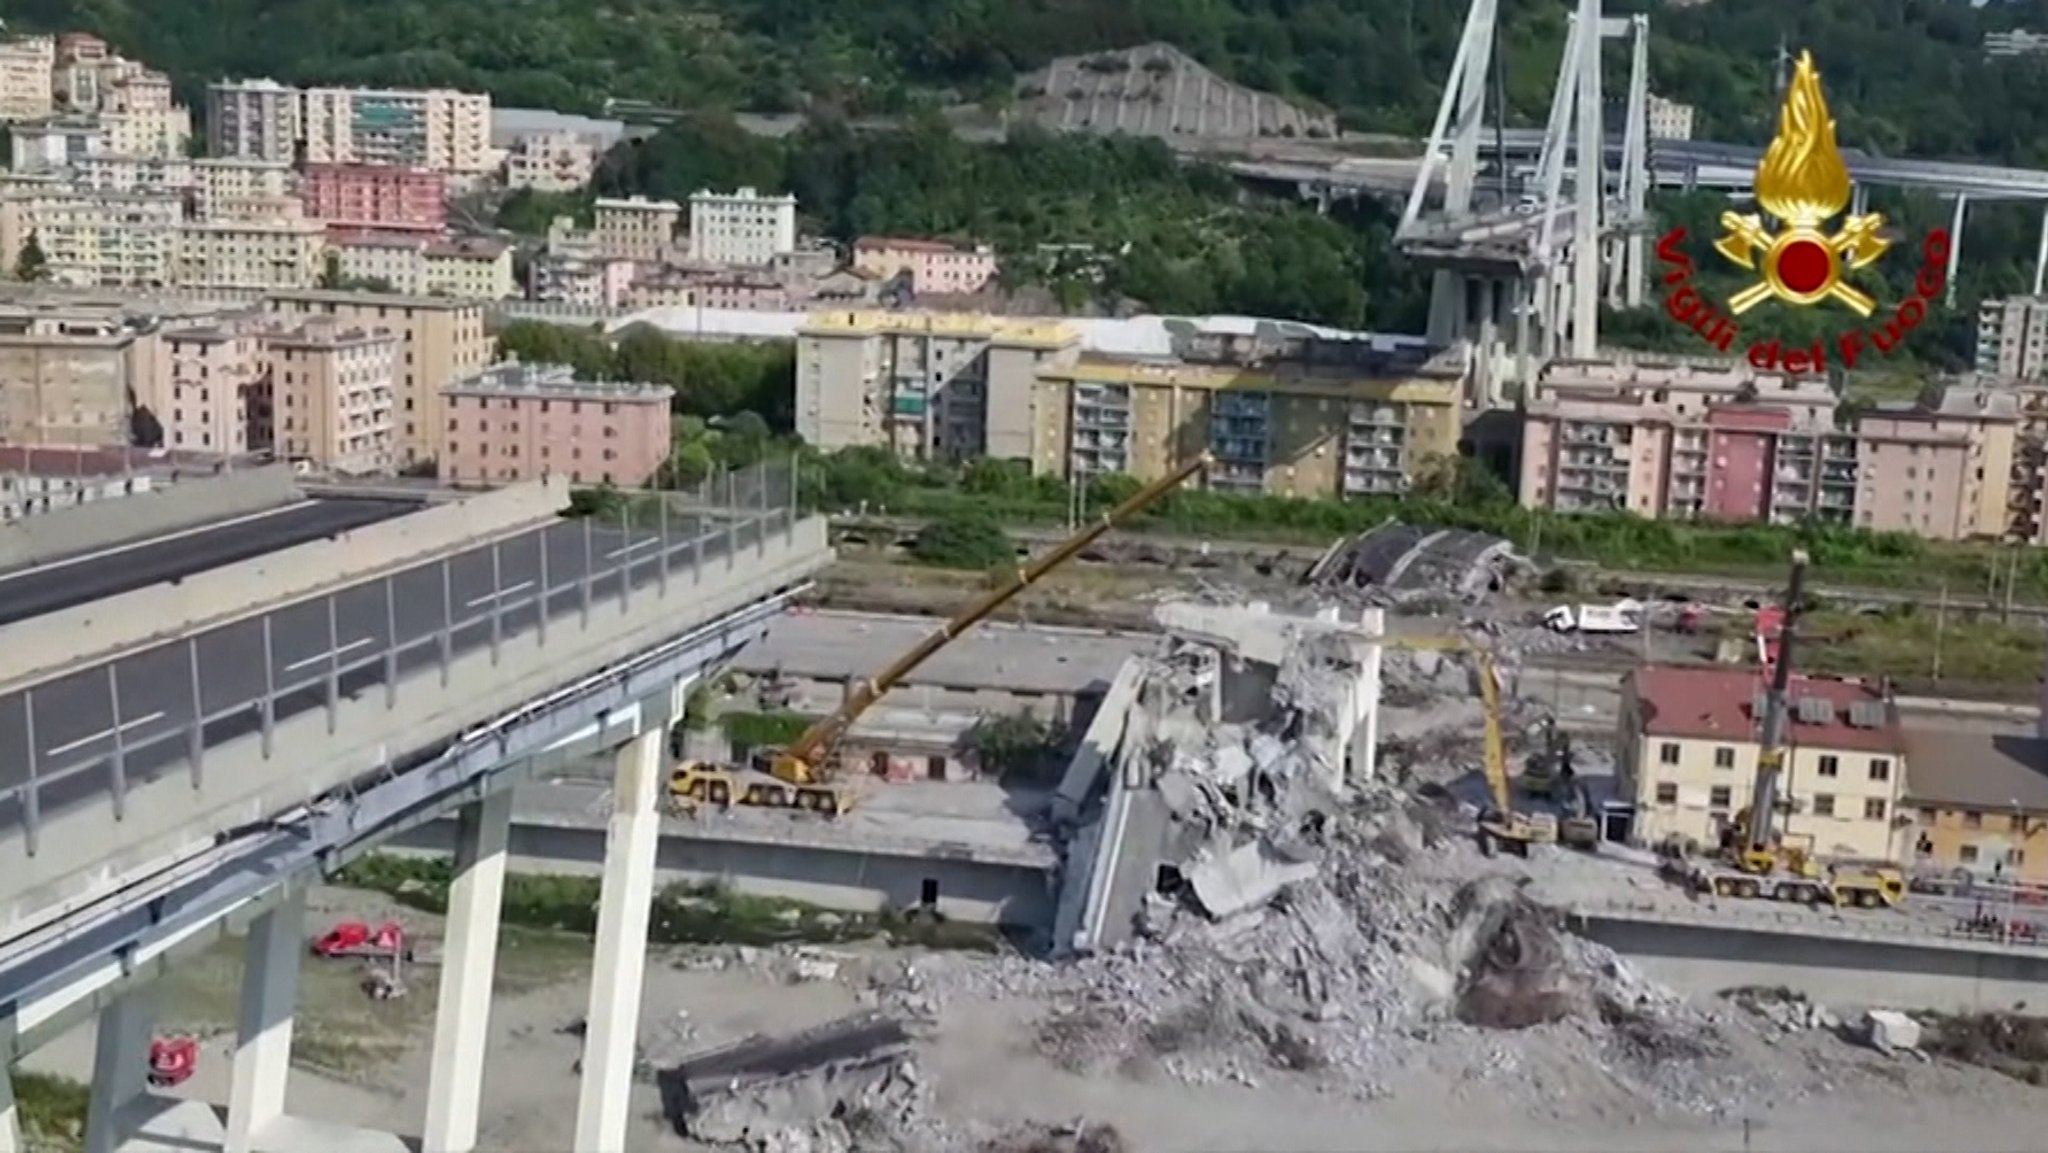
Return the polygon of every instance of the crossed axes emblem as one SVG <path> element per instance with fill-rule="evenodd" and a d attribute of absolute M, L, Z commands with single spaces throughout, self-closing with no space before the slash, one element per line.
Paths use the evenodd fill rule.
<path fill-rule="evenodd" d="M 1892 242 L 1881 234 L 1883 217 L 1875 213 L 1849 216 L 1833 236 L 1801 223 L 1776 234 L 1766 227 L 1760 215 L 1724 212 L 1719 219 L 1725 233 L 1714 246 L 1724 257 L 1744 269 L 1757 270 L 1760 256 L 1764 265 L 1764 278 L 1729 297 L 1728 308 L 1736 316 L 1773 297 L 1795 304 L 1809 304 L 1831 297 L 1866 318 L 1876 309 L 1876 299 L 1842 280 L 1843 269 L 1862 269 L 1881 258 Z M 1828 265 L 1825 281 L 1814 289 L 1801 289 L 1785 284 L 1778 266 L 1787 253 L 1808 245 L 1823 252 Z"/>

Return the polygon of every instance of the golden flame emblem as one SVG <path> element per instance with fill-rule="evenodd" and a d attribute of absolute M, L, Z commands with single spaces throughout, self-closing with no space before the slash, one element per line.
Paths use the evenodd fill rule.
<path fill-rule="evenodd" d="M 1832 298 L 1866 318 L 1876 309 L 1875 299 L 1844 281 L 1845 272 L 1866 267 L 1883 255 L 1891 243 L 1880 234 L 1884 221 L 1878 213 L 1850 215 L 1833 235 L 1823 231 L 1826 224 L 1852 202 L 1851 178 L 1836 141 L 1836 124 L 1828 109 L 1811 52 L 1801 52 L 1780 112 L 1778 130 L 1757 167 L 1754 183 L 1755 201 L 1784 227 L 1773 233 L 1761 215 L 1723 212 L 1720 222 L 1725 232 L 1714 247 L 1726 258 L 1744 269 L 1761 271 L 1761 280 L 1730 297 L 1728 308 L 1738 315 L 1770 298 L 1805 307 Z"/>

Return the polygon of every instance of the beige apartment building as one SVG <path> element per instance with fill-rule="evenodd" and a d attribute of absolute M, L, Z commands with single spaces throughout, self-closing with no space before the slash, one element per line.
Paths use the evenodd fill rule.
<path fill-rule="evenodd" d="M 2024 296 L 1983 300 L 1979 306 L 1974 369 L 1982 375 L 2014 381 L 2039 382 L 2048 377 L 2048 297 Z"/>
<path fill-rule="evenodd" d="M 206 140 L 210 156 L 293 164 L 305 135 L 303 97 L 299 90 L 268 79 L 217 82 L 209 85 L 206 120 Z"/>
<path fill-rule="evenodd" d="M 19 121 L 8 125 L 10 141 L 9 162 L 12 171 L 18 173 L 56 172 L 66 169 L 85 159 L 110 152 L 106 129 L 97 119 L 69 117 L 31 121 Z"/>
<path fill-rule="evenodd" d="M 287 460 L 307 463 L 320 470 L 349 475 L 392 473 L 397 463 L 394 378 L 402 352 L 400 335 L 386 328 L 372 329 L 322 316 L 264 339 L 265 354 L 275 407 L 275 451 Z"/>
<path fill-rule="evenodd" d="M 300 321 L 328 315 L 344 326 L 389 330 L 401 338 L 394 375 L 396 388 L 394 416 L 400 468 L 433 460 L 442 447 L 443 389 L 456 380 L 476 374 L 492 362 L 493 340 L 485 331 L 482 303 L 439 297 L 312 290 L 273 293 L 265 298 L 265 306 L 276 316 Z"/>
<path fill-rule="evenodd" d="M 1998 538 L 2007 532 L 2018 420 L 2015 397 L 1980 389 L 1949 389 L 1938 406 L 1884 405 L 1862 414 L 1855 425 L 1864 478 L 1857 508 L 1857 526 L 1877 531 L 1898 531 L 1935 539 Z"/>
<path fill-rule="evenodd" d="M 593 233 L 599 255 L 609 259 L 659 263 L 673 255 L 677 229 L 682 218 L 683 206 L 673 201 L 635 197 L 627 199 L 598 198 L 594 204 Z"/>
<path fill-rule="evenodd" d="M 105 139 L 105 150 L 111 154 L 149 158 L 176 159 L 186 156 L 192 133 L 191 113 L 186 107 L 172 105 L 163 107 L 141 106 L 100 112 L 97 119 Z"/>
<path fill-rule="evenodd" d="M 182 198 L 172 191 L 127 193 L 76 191 L 49 186 L 37 189 L 14 189 L 0 194 L 0 266 L 11 272 L 32 235 L 46 260 L 45 278 L 55 284 L 88 287 L 161 287 L 175 284 Z"/>
<path fill-rule="evenodd" d="M 1652 846 L 1674 838 L 1702 845 L 1715 845 L 1722 829 L 1741 820 L 1750 801 L 1759 750 L 1763 681 L 1754 667 L 1645 665 L 1625 676 L 1616 746 L 1618 795 L 1635 806 L 1635 840 Z M 1902 801 L 1907 780 L 1906 741 L 1895 702 L 1871 684 L 1829 678 L 1798 677 L 1793 684 L 1788 756 L 1779 791 L 1791 810 L 1779 819 L 1786 839 L 1824 858 L 1902 861 L 1906 855 Z"/>
<path fill-rule="evenodd" d="M 696 271 L 666 267 L 658 272 L 637 274 L 626 294 L 625 306 L 634 310 L 675 307 L 761 312 L 788 312 L 805 304 L 805 294 L 790 283 L 797 278 L 777 275 L 764 270 Z"/>
<path fill-rule="evenodd" d="M 429 295 L 478 300 L 499 300 L 518 295 L 510 245 L 480 237 L 448 240 L 382 234 L 359 234 L 331 240 L 328 249 L 338 273 L 346 279 L 387 284 L 390 291 L 411 295 Z"/>
<path fill-rule="evenodd" d="M 54 69 L 56 60 L 56 41 L 49 36 L 26 36 L 0 42 L 0 122 L 32 121 L 50 116 L 53 111 Z"/>
<path fill-rule="evenodd" d="M 305 289 L 315 285 L 324 270 L 325 230 L 319 221 L 284 217 L 271 219 L 187 221 L 179 229 L 175 284 L 182 288 L 231 289 L 268 291 Z"/>
<path fill-rule="evenodd" d="M 505 162 L 505 179 L 508 189 L 526 188 L 548 193 L 576 192 L 590 182 L 597 162 L 598 148 L 592 140 L 579 134 L 567 132 L 529 133 L 518 137 L 508 151 Z"/>
<path fill-rule="evenodd" d="M 161 334 L 162 379 L 137 391 L 137 402 L 151 409 L 164 430 L 164 448 L 237 455 L 271 446 L 267 431 L 271 386 L 266 374 L 261 325 L 230 323 L 168 330 Z"/>
<path fill-rule="evenodd" d="M 764 266 L 797 251 L 797 205 L 793 195 L 761 195 L 756 189 L 744 187 L 731 194 L 701 191 L 689 197 L 689 260 L 728 266 Z"/>
<path fill-rule="evenodd" d="M 488 174 L 495 165 L 489 143 L 491 97 L 447 89 L 416 90 L 386 89 L 310 88 L 302 93 L 303 160 L 310 164 L 384 165 L 434 169 L 449 174 L 480 176 Z"/>
<path fill-rule="evenodd" d="M 46 186 L 78 191 L 175 194 L 184 198 L 191 218 L 199 220 L 272 218 L 282 215 L 300 215 L 291 193 L 294 174 L 287 164 L 233 159 L 187 159 L 96 154 L 71 161 L 61 178 L 52 177 Z"/>
<path fill-rule="evenodd" d="M 141 329 L 118 309 L 78 306 L 0 305 L 0 442 L 21 445 L 124 445 L 130 441 L 130 396 L 147 388 L 147 378 L 158 356 L 156 336 Z"/>
<path fill-rule="evenodd" d="M 859 272 L 885 279 L 907 272 L 919 294 L 973 294 L 981 291 L 997 278 L 1000 263 L 993 249 L 985 245 L 968 245 L 918 238 L 871 236 L 858 238 L 853 246 L 852 267 Z"/>
<path fill-rule="evenodd" d="M 670 454 L 672 388 L 631 382 L 580 380 L 569 366 L 514 363 L 497 364 L 447 387 L 445 427 L 439 452 L 441 480 L 457 485 L 497 485 L 550 476 L 567 476 L 572 484 L 604 484 L 634 489 L 655 478 Z"/>
<path fill-rule="evenodd" d="M 1035 473 L 1070 476 L 1124 473 L 1150 480 L 1204 450 L 1216 456 L 1206 480 L 1213 488 L 1320 496 L 1402 493 L 1432 460 L 1456 454 L 1462 363 L 1355 342 L 1201 335 L 1184 344 L 1181 359 L 1128 359 L 1082 355 L 1079 334 L 1067 324 L 957 313 L 815 312 L 798 334 L 797 433 L 817 448 L 875 445 L 912 459 L 972 459 L 984 456 L 1028 461 Z"/>

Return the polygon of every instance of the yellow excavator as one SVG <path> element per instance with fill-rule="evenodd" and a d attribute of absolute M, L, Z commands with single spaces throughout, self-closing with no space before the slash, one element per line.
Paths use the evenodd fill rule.
<path fill-rule="evenodd" d="M 754 750 L 747 766 L 684 761 L 674 768 L 668 784 L 673 802 L 681 806 L 738 804 L 802 809 L 829 815 L 843 814 L 856 802 L 855 790 L 835 779 L 834 752 L 849 729 L 868 709 L 934 654 L 1122 523 L 1137 515 L 1207 467 L 1213 458 L 1205 453 L 1175 468 L 1171 473 L 1150 483 L 1093 522 L 1015 572 L 997 588 L 968 605 L 920 643 L 875 674 L 851 685 L 842 703 L 785 747 Z"/>
<path fill-rule="evenodd" d="M 1778 647 L 1761 719 L 1758 760 L 1750 801 L 1721 832 L 1718 848 L 1708 860 L 1690 869 L 1689 880 L 1697 891 L 1726 897 L 1763 898 L 1805 904 L 1851 905 L 1865 908 L 1896 907 L 1903 902 L 1907 884 L 1901 871 L 1883 867 L 1823 866 L 1814 856 L 1810 843 L 1797 843 L 1779 827 L 1779 813 L 1790 808 L 1778 797 L 1789 746 L 1791 681 L 1798 622 L 1803 613 L 1804 583 L 1809 556 L 1801 549 L 1792 555 Z"/>

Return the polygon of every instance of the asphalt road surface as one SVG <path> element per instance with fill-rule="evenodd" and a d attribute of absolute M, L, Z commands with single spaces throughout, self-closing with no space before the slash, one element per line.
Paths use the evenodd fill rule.
<path fill-rule="evenodd" d="M 450 634 L 454 656 L 490 645 L 496 604 L 498 634 L 506 640 L 537 628 L 541 606 L 539 588 L 544 554 L 550 621 L 582 612 L 584 573 L 592 573 L 592 604 L 614 603 L 629 574 L 632 589 L 652 589 L 660 580 L 661 537 L 656 531 L 590 527 L 588 521 L 558 521 L 498 544 L 455 554 L 445 568 L 435 560 L 317 599 L 196 634 L 196 645 L 173 641 L 0 698 L 0 831 L 20 826 L 26 808 L 24 784 L 33 763 L 39 812 L 49 816 L 112 790 L 116 730 L 129 789 L 172 771 L 183 773 L 192 718 L 204 717 L 202 740 L 207 748 L 261 730 L 260 702 L 273 692 L 277 720 L 326 707 L 328 675 L 336 675 L 342 697 L 357 696 L 385 682 L 386 653 L 396 648 L 398 680 L 430 672 L 441 660 L 437 638 L 447 616 L 460 623 Z M 686 579 L 699 545 L 706 562 L 723 559 L 729 542 L 724 526 L 680 516 L 670 526 L 670 579 Z M 760 528 L 751 522 L 737 532 L 741 553 L 758 543 Z M 266 664 L 263 622 L 270 620 L 270 654 Z M 195 651 L 200 673 L 195 691 L 191 669 Z"/>
<path fill-rule="evenodd" d="M 953 641 L 912 674 L 912 683 L 1000 688 L 1048 693 L 1074 693 L 1109 684 L 1127 657 L 1157 648 L 1157 635 L 1137 633 L 1115 635 L 1072 629 L 1028 629 L 1002 622 L 985 622 Z M 778 669 L 792 677 L 834 679 L 870 675 L 941 627 L 941 619 L 823 612 L 777 617 L 766 636 L 743 651 L 736 664 L 744 670 L 766 672 Z"/>
<path fill-rule="evenodd" d="M 419 503 L 390 500 L 345 499 L 308 501 L 210 526 L 53 561 L 0 576 L 0 626 L 242 561 L 415 511 Z"/>

